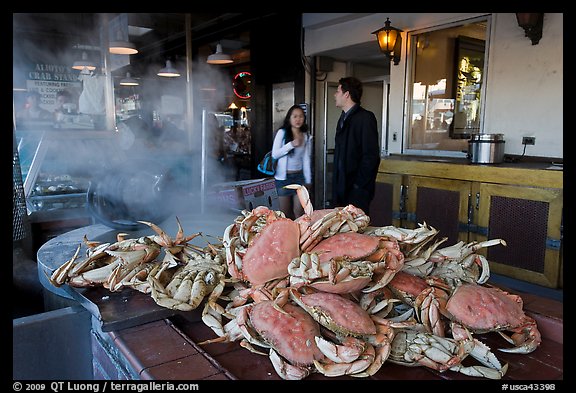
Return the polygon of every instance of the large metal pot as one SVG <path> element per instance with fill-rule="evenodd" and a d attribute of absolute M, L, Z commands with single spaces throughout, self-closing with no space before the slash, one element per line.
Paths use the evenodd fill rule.
<path fill-rule="evenodd" d="M 171 200 L 172 194 L 176 194 L 175 187 L 175 182 L 171 175 L 168 167 L 158 161 L 146 159 L 132 159 L 123 163 L 121 167 L 114 170 L 97 174 L 91 182 L 87 194 L 87 208 L 98 221 L 109 227 L 126 231 L 130 231 L 147 228 L 146 226 L 137 222 L 140 220 L 149 221 L 158 224 L 164 221 L 172 211 L 174 204 Z"/>
<path fill-rule="evenodd" d="M 472 136 L 468 142 L 468 152 L 467 157 L 470 159 L 471 163 L 480 164 L 493 164 L 502 163 L 504 158 L 504 150 L 505 142 L 503 138 L 503 134 L 477 134 Z"/>

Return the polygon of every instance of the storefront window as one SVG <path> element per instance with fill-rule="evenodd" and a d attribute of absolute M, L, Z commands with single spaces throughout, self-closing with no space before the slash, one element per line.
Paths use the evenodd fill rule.
<path fill-rule="evenodd" d="M 487 26 L 488 20 L 482 19 L 436 30 L 409 34 L 411 57 L 411 77 L 409 83 L 409 112 L 407 128 L 407 152 L 417 154 L 439 154 L 443 152 L 447 155 L 462 154 L 467 148 L 467 141 L 474 134 L 481 133 L 482 121 L 482 107 L 485 70 Z"/>

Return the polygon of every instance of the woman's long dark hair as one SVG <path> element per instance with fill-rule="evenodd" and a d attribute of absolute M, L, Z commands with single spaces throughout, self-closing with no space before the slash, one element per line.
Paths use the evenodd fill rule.
<path fill-rule="evenodd" d="M 305 120 L 303 124 L 300 128 L 301 132 L 308 132 L 308 127 L 306 121 L 306 115 L 303 108 L 298 105 L 294 105 L 290 107 L 286 115 L 281 128 L 285 130 L 285 139 L 284 144 L 287 144 L 293 140 L 293 136 L 291 130 L 290 118 L 292 113 L 295 109 L 299 109 L 304 112 Z"/>

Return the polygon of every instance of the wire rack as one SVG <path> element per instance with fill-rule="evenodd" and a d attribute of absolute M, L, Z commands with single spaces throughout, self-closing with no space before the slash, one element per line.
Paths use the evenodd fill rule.
<path fill-rule="evenodd" d="M 19 156 L 17 147 L 16 138 L 13 131 L 13 242 L 30 238 L 31 230 L 27 214 L 26 202 L 22 178 Z"/>

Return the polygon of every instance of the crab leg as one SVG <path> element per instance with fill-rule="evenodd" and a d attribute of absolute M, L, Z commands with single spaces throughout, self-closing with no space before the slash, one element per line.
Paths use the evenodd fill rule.
<path fill-rule="evenodd" d="M 59 287 L 67 281 L 69 276 L 69 272 L 72 270 L 75 265 L 75 262 L 79 255 L 80 250 L 82 245 L 79 245 L 74 254 L 72 258 L 68 261 L 55 270 L 49 278 L 49 281 L 55 286 Z"/>
<path fill-rule="evenodd" d="M 366 349 L 367 343 L 359 339 L 352 337 L 346 337 L 343 341 L 341 345 L 334 344 L 334 343 L 325 339 L 321 336 L 316 336 L 315 341 L 318 347 L 327 358 L 336 363 L 349 363 L 357 360 Z"/>
<path fill-rule="evenodd" d="M 492 369 L 487 367 L 479 366 L 471 366 L 465 367 L 460 364 L 452 367 L 448 370 L 459 372 L 465 375 L 477 377 L 480 377 L 497 380 L 501 379 L 507 371 L 508 365 L 507 363 L 502 369 L 498 370 Z"/>
<path fill-rule="evenodd" d="M 375 356 L 374 360 L 368 368 L 364 372 L 351 375 L 357 377 L 368 377 L 375 374 L 381 367 L 387 359 L 391 351 L 391 345 L 385 345 L 387 346 L 375 347 Z"/>
<path fill-rule="evenodd" d="M 376 355 L 376 351 L 372 345 L 367 345 L 365 349 L 357 360 L 347 363 L 334 363 L 324 364 L 314 359 L 314 364 L 319 372 L 327 376 L 332 377 L 347 375 L 353 375 L 361 372 L 367 369 L 374 362 Z"/>
<path fill-rule="evenodd" d="M 274 368 L 278 375 L 282 378 L 286 380 L 301 380 L 310 375 L 311 371 L 309 368 L 296 366 L 290 364 L 285 361 L 271 348 L 269 353 L 269 357 Z"/>
<path fill-rule="evenodd" d="M 313 206 L 310 199 L 308 191 L 306 187 L 298 184 L 291 184 L 284 186 L 284 188 L 297 190 L 296 191 L 299 200 L 301 204 L 304 209 L 304 213 L 309 216 L 313 213 Z"/>
<path fill-rule="evenodd" d="M 508 244 L 502 239 L 492 239 L 481 242 L 473 242 L 466 244 L 462 241 L 459 242 L 451 246 L 438 250 L 431 254 L 429 260 L 430 260 L 436 263 L 440 263 L 449 260 L 463 260 L 464 258 L 482 248 L 498 245 L 502 245 L 506 246 Z"/>
<path fill-rule="evenodd" d="M 176 310 L 185 311 L 192 311 L 193 309 L 189 304 L 178 300 L 174 299 L 167 294 L 165 289 L 158 279 L 151 275 L 147 277 L 150 284 L 151 291 L 151 295 L 155 302 L 163 307 Z"/>

